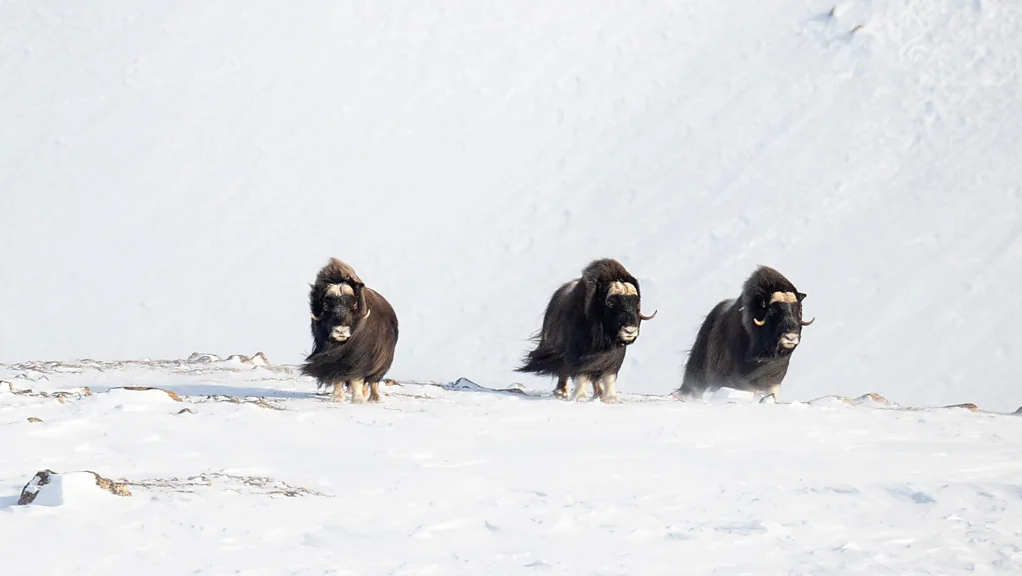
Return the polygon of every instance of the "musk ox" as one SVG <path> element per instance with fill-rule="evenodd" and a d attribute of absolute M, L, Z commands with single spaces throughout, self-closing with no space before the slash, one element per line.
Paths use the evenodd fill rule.
<path fill-rule="evenodd" d="M 604 402 L 616 402 L 618 398 L 615 389 L 617 375 L 624 361 L 627 347 L 638 339 L 641 321 L 652 319 L 656 314 L 645 316 L 641 313 L 641 295 L 639 282 L 615 259 L 600 259 L 587 264 L 580 277 L 561 285 L 553 294 L 546 308 L 541 329 L 532 339 L 538 341 L 535 349 L 528 353 L 517 372 L 558 377 L 554 395 L 561 398 L 568 397 L 567 382 L 570 377 L 575 382 L 574 400 L 584 399 L 586 385 L 592 383 L 594 395 Z"/>
<path fill-rule="evenodd" d="M 802 321 L 802 303 L 806 296 L 778 271 L 767 266 L 759 266 L 745 282 L 740 296 L 736 299 L 726 299 L 716 305 L 702 323 L 688 357 L 682 384 L 678 392 L 682 398 L 698 398 L 708 391 L 712 392 L 724 387 L 756 393 L 764 398 L 773 394 L 775 400 L 787 371 L 792 354 L 800 342 L 802 327 L 811 325 L 815 320 Z"/>
<path fill-rule="evenodd" d="M 319 272 L 309 294 L 313 348 L 301 370 L 303 374 L 316 378 L 320 386 L 333 384 L 332 402 L 343 402 L 345 386 L 351 389 L 353 403 L 366 403 L 365 389 L 368 384 L 370 402 L 379 402 L 379 382 L 391 367 L 398 339 L 398 318 L 391 305 L 382 295 L 366 286 L 350 266 L 334 257 Z"/>

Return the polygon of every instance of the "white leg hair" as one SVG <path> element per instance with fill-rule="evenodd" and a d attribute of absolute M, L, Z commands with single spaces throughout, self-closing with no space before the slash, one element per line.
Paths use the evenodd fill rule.
<path fill-rule="evenodd" d="M 331 399 L 332 402 L 344 402 L 345 398 L 345 388 L 346 382 L 342 381 L 334 383 Z"/>
<path fill-rule="evenodd" d="M 376 403 L 380 402 L 379 386 L 379 382 L 371 382 L 369 385 L 370 392 L 369 395 L 369 402 Z"/>
<path fill-rule="evenodd" d="M 583 375 L 579 375 L 574 378 L 575 387 L 572 399 L 574 401 L 582 400 L 586 398 L 586 388 L 590 381 L 588 377 Z"/>
<path fill-rule="evenodd" d="M 558 381 L 553 394 L 555 397 L 564 399 L 568 398 L 568 376 L 559 376 Z"/>
<path fill-rule="evenodd" d="M 352 398 L 351 402 L 354 404 L 362 404 L 366 403 L 364 384 L 364 379 L 355 379 L 351 381 Z"/>
<path fill-rule="evenodd" d="M 606 374 L 601 378 L 602 389 L 603 387 L 601 400 L 606 403 L 616 403 L 620 401 L 620 399 L 616 392 L 616 382 L 617 378 L 616 374 Z"/>

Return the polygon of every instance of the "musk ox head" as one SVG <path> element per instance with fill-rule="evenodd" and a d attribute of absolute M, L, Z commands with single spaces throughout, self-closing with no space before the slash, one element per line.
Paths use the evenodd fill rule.
<path fill-rule="evenodd" d="M 741 298 L 742 323 L 752 340 L 755 355 L 762 358 L 771 358 L 791 354 L 801 341 L 802 327 L 811 325 L 815 319 L 805 322 L 802 316 L 802 303 L 807 294 L 798 291 L 792 283 L 779 272 L 766 266 L 760 266 L 745 282 Z"/>
<path fill-rule="evenodd" d="M 647 317 L 641 313 L 641 300 L 638 281 L 627 272 L 621 264 L 613 260 L 608 259 L 597 261 L 589 265 L 583 273 L 582 281 L 585 285 L 585 308 L 589 317 L 594 321 L 600 322 L 604 333 L 618 346 L 627 346 L 635 342 L 639 336 L 641 320 L 652 320 L 656 313 Z"/>
<path fill-rule="evenodd" d="M 336 259 L 332 260 L 320 271 L 310 293 L 311 318 L 316 331 L 332 342 L 343 343 L 349 340 L 357 327 L 371 312 L 365 303 L 364 284 L 351 267 Z"/>

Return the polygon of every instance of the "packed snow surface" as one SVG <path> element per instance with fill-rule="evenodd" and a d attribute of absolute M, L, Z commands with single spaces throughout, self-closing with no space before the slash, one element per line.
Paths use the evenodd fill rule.
<path fill-rule="evenodd" d="M 774 265 L 807 294 L 806 313 L 818 321 L 806 331 L 781 394 L 785 401 L 871 389 L 921 406 L 965 402 L 1008 411 L 1022 402 L 1019 386 L 1022 253 L 1022 12 L 1016 2 L 945 0 L 809 0 L 678 2 L 342 2 L 311 0 L 297 4 L 217 0 L 183 6 L 172 2 L 15 0 L 0 3 L 0 275 L 0 360 L 177 358 L 193 351 L 263 350 L 279 362 L 297 362 L 309 349 L 306 286 L 331 255 L 345 260 L 393 303 L 403 323 L 393 374 L 396 378 L 450 380 L 464 375 L 491 387 L 508 386 L 551 292 L 595 257 L 617 257 L 641 280 L 646 311 L 660 310 L 630 352 L 618 386 L 623 391 L 662 395 L 678 386 L 687 351 L 703 316 L 721 299 L 734 296 L 756 264 Z M 545 380 L 521 377 L 528 387 L 547 387 Z"/>
<path fill-rule="evenodd" d="M 928 575 L 1019 573 L 1022 567 L 1022 417 L 955 408 L 916 410 L 897 407 L 876 396 L 852 402 L 832 397 L 787 404 L 755 404 L 735 393 L 704 402 L 679 402 L 665 396 L 625 394 L 621 404 L 564 401 L 535 390 L 491 391 L 462 378 L 452 383 L 399 383 L 386 387 L 380 404 L 331 403 L 292 368 L 197 356 L 191 362 L 53 363 L 0 367 L 0 551 L 5 575 L 217 574 L 474 575 L 484 574 L 645 575 L 703 574 Z M 18 507 L 17 497 L 36 472 L 46 468 L 64 476 L 63 486 L 43 486 L 36 503 Z M 84 470 L 127 485 L 131 496 L 115 496 L 96 487 Z"/>

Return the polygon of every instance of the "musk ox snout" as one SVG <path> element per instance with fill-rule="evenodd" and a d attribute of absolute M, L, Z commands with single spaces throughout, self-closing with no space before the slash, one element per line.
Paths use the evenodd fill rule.
<path fill-rule="evenodd" d="M 331 331 L 331 339 L 337 342 L 344 342 L 348 340 L 351 336 L 351 328 L 348 326 L 334 326 Z"/>
<path fill-rule="evenodd" d="M 786 332 L 781 335 L 780 341 L 780 345 L 784 348 L 789 349 L 793 349 L 799 344 L 800 340 L 800 334 L 793 332 Z"/>
<path fill-rule="evenodd" d="M 634 342 L 637 338 L 639 334 L 639 330 L 638 326 L 632 325 L 623 326 L 619 329 L 618 334 L 619 340 L 627 344 Z"/>

